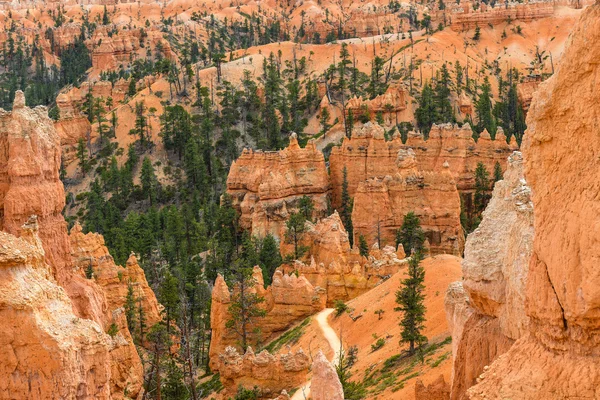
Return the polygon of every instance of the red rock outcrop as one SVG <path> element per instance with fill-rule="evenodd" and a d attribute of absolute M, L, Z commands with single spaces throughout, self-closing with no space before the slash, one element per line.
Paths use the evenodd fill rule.
<path fill-rule="evenodd" d="M 34 218 L 24 225 L 19 238 L 5 232 L 0 232 L 0 317 L 3 322 L 0 331 L 0 351 L 3 360 L 0 364 L 0 397 L 8 399 L 42 399 L 86 398 L 111 399 L 110 385 L 111 369 L 109 351 L 114 340 L 104 333 L 100 325 L 90 320 L 78 318 L 73 312 L 71 301 L 63 289 L 54 281 L 52 268 L 46 263 L 42 246 L 38 234 L 38 221 Z"/>
<path fill-rule="evenodd" d="M 401 269 L 406 264 L 401 244 L 398 250 L 388 245 L 381 250 L 375 248 L 371 250 L 368 258 L 360 256 L 358 249 L 351 249 L 348 236 L 337 212 L 323 219 L 314 224 L 307 222 L 307 230 L 301 243 L 310 249 L 301 261 L 283 265 L 278 269 L 285 274 L 297 273 L 308 280 L 312 286 L 326 289 L 327 306 L 332 306 L 335 300 L 341 300 L 346 301 L 354 298 L 371 289 Z M 286 247 L 283 243 L 282 248 L 285 253 Z"/>
<path fill-rule="evenodd" d="M 62 93 L 57 96 L 56 101 L 60 118 L 54 125 L 59 136 L 62 150 L 62 161 L 67 165 L 76 159 L 76 150 L 79 139 L 88 140 L 88 137 L 91 138 L 92 128 L 90 123 L 86 116 L 82 115 L 75 107 L 72 101 L 68 95 Z"/>
<path fill-rule="evenodd" d="M 596 190 L 599 174 L 595 149 L 597 144 L 597 108 L 600 98 L 597 76 L 600 70 L 597 61 L 600 56 L 600 3 L 588 8 L 574 29 L 556 74 L 542 85 L 532 103 L 527 120 L 528 129 L 524 142 L 525 175 L 531 187 L 535 221 L 535 235 L 526 288 L 526 312 L 529 317 L 529 332 L 518 340 L 507 353 L 498 358 L 482 376 L 479 383 L 466 392 L 471 399 L 519 398 L 536 399 L 581 398 L 597 398 L 600 385 L 600 361 L 598 347 L 600 327 L 600 281 L 597 262 L 600 253 L 598 222 L 600 207 Z"/>
<path fill-rule="evenodd" d="M 273 277 L 273 283 L 265 289 L 262 273 L 260 267 L 255 267 L 253 274 L 256 284 L 251 290 L 266 300 L 261 305 L 266 312 L 265 316 L 257 319 L 252 329 L 260 328 L 259 334 L 250 334 L 252 343 L 265 343 L 286 330 L 295 323 L 325 308 L 326 297 L 323 289 L 313 286 L 304 276 L 288 275 L 277 270 Z M 223 277 L 219 274 L 212 292 L 211 319 L 212 338 L 209 351 L 212 370 L 219 370 L 218 355 L 224 352 L 228 346 L 235 346 L 238 341 L 237 335 L 225 326 L 230 317 L 228 309 L 231 303 L 231 293 Z"/>
<path fill-rule="evenodd" d="M 507 157 L 518 148 L 515 138 L 511 137 L 508 145 L 503 130 L 499 128 L 494 141 L 485 129 L 476 143 L 472 136 L 472 131 L 468 123 L 460 127 L 450 124 L 433 125 L 428 139 L 424 140 L 423 136 L 417 133 L 409 133 L 406 143 L 403 148 L 411 148 L 415 152 L 419 169 L 426 171 L 440 171 L 447 161 L 460 193 L 474 190 L 474 177 L 477 164 L 481 162 L 490 173 L 494 170 L 495 164 L 499 163 L 503 171 L 506 169 Z"/>
<path fill-rule="evenodd" d="M 421 380 L 418 379 L 415 384 L 415 400 L 447 400 L 450 395 L 450 386 L 445 381 L 443 374 L 442 373 L 434 382 L 427 386 L 424 385 Z"/>
<path fill-rule="evenodd" d="M 244 355 L 240 355 L 234 347 L 228 347 L 218 357 L 218 368 L 222 383 L 225 389 L 225 395 L 234 396 L 239 386 L 249 389 L 257 388 L 259 392 L 259 398 L 270 398 L 278 393 L 290 390 L 302 384 L 306 379 L 310 363 L 309 357 L 301 349 L 295 353 L 280 354 L 276 356 L 265 350 L 256 355 L 250 346 Z"/>
<path fill-rule="evenodd" d="M 321 350 L 319 350 L 313 362 L 312 371 L 313 369 L 313 376 L 311 382 L 311 395 L 313 400 L 344 400 L 344 396 L 343 389 L 337 374 L 336 369 L 327 359 L 324 355 Z"/>
<path fill-rule="evenodd" d="M 505 23 L 507 21 L 518 21 L 529 22 L 533 20 L 552 16 L 554 13 L 554 6 L 552 2 L 532 2 L 523 4 L 519 3 L 497 4 L 495 8 L 479 2 L 479 9 L 473 11 L 469 3 L 461 6 L 458 12 L 451 14 L 451 28 L 455 31 L 462 31 L 476 28 L 477 26 L 484 27 L 489 24 L 494 25 Z"/>
<path fill-rule="evenodd" d="M 146 326 L 150 327 L 162 320 L 161 309 L 154 292 L 149 286 L 146 280 L 144 271 L 140 267 L 134 254 L 130 255 L 125 267 L 116 265 L 113 258 L 109 253 L 102 236 L 96 233 L 83 234 L 81 225 L 77 224 L 71 229 L 70 238 L 74 265 L 81 271 L 85 271 L 91 266 L 93 273 L 93 281 L 102 288 L 105 295 L 110 313 L 114 313 L 125 306 L 129 284 L 133 287 L 134 295 L 137 305 L 143 309 L 144 313 Z"/>
<path fill-rule="evenodd" d="M 511 148 L 516 148 L 514 137 L 509 146 L 501 129 L 493 140 L 485 130 L 478 141 L 474 141 L 470 127 L 467 123 L 461 128 L 450 124 L 434 125 L 427 141 L 418 133 L 410 133 L 404 145 L 397 134 L 390 142 L 385 140 L 382 127 L 369 123 L 355 129 L 351 139 L 344 139 L 341 147 L 332 149 L 330 160 L 330 171 L 332 186 L 332 203 L 335 208 L 340 206 L 344 167 L 347 171 L 348 192 L 354 199 L 353 221 L 355 237 L 362 233 L 372 241 L 379 227 L 388 243 L 393 242 L 394 231 L 400 227 L 404 215 L 410 211 L 419 213 L 434 253 L 445 252 L 457 254 L 462 251 L 463 240 L 459 221 L 460 211 L 460 199 L 457 192 L 468 192 L 474 189 L 474 172 L 478 163 L 483 163 L 489 172 L 493 170 L 497 161 L 504 170 Z"/>
<path fill-rule="evenodd" d="M 237 160 L 232 164 L 227 180 L 227 192 L 232 196 L 234 205 L 240 214 L 240 226 L 245 229 L 250 229 L 253 235 L 263 236 L 269 233 L 281 238 L 289 214 L 297 209 L 299 199 L 306 194 L 314 201 L 314 218 L 324 217 L 327 209 L 327 198 L 330 188 L 329 179 L 323 154 L 317 150 L 313 142 L 309 142 L 305 148 L 300 148 L 295 134 L 291 134 L 289 147 L 277 152 L 264 152 L 245 149 Z"/>
<path fill-rule="evenodd" d="M 451 399 L 460 399 L 468 388 L 473 385 L 486 366 L 503 353 L 528 330 L 528 318 L 525 312 L 525 287 L 527 280 L 528 267 L 533 245 L 533 206 L 530 199 L 531 191 L 523 178 L 523 161 L 520 153 L 516 152 L 509 157 L 508 167 L 503 180 L 496 183 L 492 198 L 484 212 L 481 224 L 467 239 L 463 264 L 463 282 L 457 282 L 449 288 L 446 297 L 446 311 L 453 335 L 453 348 L 454 362 Z"/>
<path fill-rule="evenodd" d="M 375 118 L 377 113 L 381 112 L 387 118 L 392 122 L 397 123 L 398 119 L 400 113 L 408 108 L 409 94 L 407 89 L 402 86 L 398 87 L 390 87 L 384 94 L 377 96 L 371 100 L 366 100 L 361 97 L 354 97 L 347 101 L 346 108 L 346 113 L 352 112 L 355 119 L 366 113 L 370 114 L 371 118 Z"/>

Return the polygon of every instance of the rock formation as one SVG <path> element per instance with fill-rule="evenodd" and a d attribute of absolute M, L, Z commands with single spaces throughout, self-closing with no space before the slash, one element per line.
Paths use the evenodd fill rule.
<path fill-rule="evenodd" d="M 600 70 L 597 61 L 600 56 L 600 3 L 588 8 L 574 29 L 556 74 L 540 86 L 529 111 L 524 146 L 525 174 L 532 191 L 535 221 L 535 234 L 525 293 L 525 309 L 529 319 L 529 330 L 505 354 L 498 358 L 482 376 L 478 384 L 466 392 L 471 399 L 517 398 L 538 399 L 571 398 L 598 398 L 600 383 L 600 368 L 598 346 L 600 327 L 599 309 L 600 297 L 597 259 L 600 251 L 597 241 L 600 234 L 597 223 L 600 211 L 596 188 L 599 177 L 595 149 L 597 141 L 597 105 L 600 99 L 597 76 Z"/>
<path fill-rule="evenodd" d="M 44 107 L 27 108 L 23 92 L 17 92 L 12 113 L 0 109 L 0 145 L 4 150 L 0 154 L 0 224 L 5 235 L 0 242 L 7 252 L 20 243 L 13 236 L 31 236 L 17 227 L 36 214 L 38 223 L 36 245 L 44 248 L 31 251 L 31 258 L 22 258 L 22 262 L 45 266 L 44 278 L 51 283 L 41 283 L 40 291 L 32 287 L 33 294 L 28 298 L 32 303 L 31 312 L 46 314 L 43 308 L 53 307 L 52 303 L 56 298 L 57 316 L 63 315 L 65 307 L 73 317 L 65 318 L 62 324 L 72 320 L 71 332 L 62 340 L 55 331 L 50 331 L 51 336 L 60 339 L 61 345 L 57 346 L 49 342 L 46 349 L 49 359 L 70 361 L 71 366 L 55 365 L 51 368 L 64 369 L 65 379 L 65 394 L 59 391 L 47 396 L 39 393 L 59 384 L 52 383 L 61 377 L 61 373 L 45 372 L 35 375 L 36 385 L 17 389 L 31 391 L 23 397 L 58 398 L 73 397 L 122 398 L 126 395 L 135 397 L 142 389 L 142 365 L 128 330 L 124 314 L 114 303 L 115 296 L 123 290 L 109 284 L 111 280 L 107 272 L 104 288 L 86 277 L 84 269 L 72 260 L 71 247 L 65 221 L 61 213 L 65 203 L 64 188 L 59 178 L 60 156 L 60 139 Z M 40 331 L 39 324 L 45 320 L 6 314 L 21 324 L 17 330 L 2 331 L 2 335 L 8 343 L 12 343 L 25 331 Z M 111 260 L 100 237 L 82 235 L 81 243 L 90 245 L 89 238 L 100 244 L 85 250 L 83 245 L 76 248 L 74 254 L 103 254 L 101 266 Z M 142 273 L 131 266 L 129 276 L 136 280 L 141 288 L 148 288 Z M 23 294 L 18 293 L 19 286 L 7 286 L 7 298 L 17 298 Z M 120 329 L 112 338 L 103 334 L 113 323 Z M 7 313 L 14 313 L 24 307 L 17 302 L 14 306 L 7 302 Z M 18 351 L 36 351 L 34 341 L 30 340 Z M 156 312 L 149 306 L 149 313 L 156 319 Z M 19 365 L 37 361 L 17 360 Z M 54 323 L 50 318 L 47 327 L 51 328 Z M 43 360 L 36 368 L 45 367 Z M 98 357 L 96 361 L 90 361 L 88 357 Z M 28 381 L 14 376 L 15 380 Z M 32 364 L 31 371 L 37 370 Z M 78 384 L 72 384 L 74 378 Z"/>
<path fill-rule="evenodd" d="M 311 382 L 311 395 L 313 400 L 344 400 L 344 395 L 342 386 L 335 368 L 327 359 L 324 355 L 321 350 L 319 350 L 313 362 L 313 376 Z"/>
<path fill-rule="evenodd" d="M 503 171 L 506 169 L 507 157 L 518 148 L 515 138 L 512 136 L 508 145 L 503 130 L 499 128 L 493 141 L 486 129 L 482 133 L 476 143 L 472 136 L 472 131 L 468 123 L 460 127 L 450 124 L 433 125 L 428 139 L 424 140 L 423 136 L 417 133 L 409 133 L 406 143 L 404 148 L 411 148 L 415 153 L 419 169 L 426 171 L 440 171 L 446 162 L 456 182 L 458 190 L 462 193 L 474 190 L 475 184 L 474 177 L 477 164 L 482 163 L 491 174 L 494 170 L 495 164 L 499 163 Z"/>
<path fill-rule="evenodd" d="M 348 100 L 345 110 L 347 115 L 351 111 L 355 119 L 366 113 L 370 114 L 371 118 L 375 118 L 377 113 L 383 113 L 392 123 L 397 123 L 399 115 L 401 112 L 407 109 L 409 94 L 407 88 L 402 87 L 390 87 L 384 94 L 377 96 L 371 100 L 366 100 L 361 97 L 355 97 Z"/>
<path fill-rule="evenodd" d="M 453 335 L 453 345 L 454 363 L 451 399 L 460 399 L 467 388 L 473 385 L 485 366 L 490 364 L 496 357 L 509 349 L 513 342 L 525 334 L 528 328 L 528 319 L 525 313 L 525 287 L 527 280 L 528 265 L 533 243 L 533 206 L 530 199 L 531 191 L 523 178 L 523 161 L 520 153 L 516 152 L 509 157 L 507 170 L 503 180 L 495 184 L 492 198 L 484 212 L 481 224 L 467 239 L 463 264 L 463 281 L 450 286 L 446 296 L 446 310 Z"/>
<path fill-rule="evenodd" d="M 441 374 L 434 382 L 427 386 L 424 385 L 420 379 L 417 379 L 415 386 L 415 400 L 447 400 L 450 395 L 450 387 L 445 381 L 443 374 Z"/>
<path fill-rule="evenodd" d="M 240 226 L 245 229 L 250 229 L 254 235 L 264 236 L 269 232 L 280 238 L 290 213 L 295 210 L 301 197 L 308 194 L 314 202 L 314 217 L 323 217 L 327 209 L 327 197 L 330 187 L 325 161 L 322 153 L 316 149 L 314 143 L 309 142 L 305 148 L 300 148 L 295 134 L 291 134 L 289 147 L 277 152 L 264 152 L 245 149 L 237 160 L 232 164 L 227 181 L 227 192 L 232 196 L 234 205 L 240 214 Z"/>
<path fill-rule="evenodd" d="M 341 147 L 332 149 L 330 160 L 330 171 L 332 186 L 332 206 L 340 208 L 344 168 L 346 168 L 349 194 L 354 200 L 353 222 L 355 235 L 364 234 L 371 242 L 379 229 L 388 243 L 392 243 L 395 230 L 401 226 L 403 217 L 409 210 L 419 213 L 433 252 L 461 253 L 462 247 L 459 218 L 460 214 L 460 200 L 455 189 L 462 193 L 474 190 L 474 173 L 478 163 L 483 163 L 488 171 L 493 171 L 497 162 L 504 169 L 511 148 L 517 147 L 513 137 L 509 146 L 506 142 L 506 138 L 500 128 L 494 141 L 485 130 L 476 144 L 472 136 L 472 131 L 467 123 L 461 128 L 450 124 L 434 125 L 427 141 L 418 133 L 410 132 L 405 145 L 397 134 L 390 142 L 385 140 L 382 127 L 368 123 L 355 129 L 351 139 L 344 139 Z"/>
<path fill-rule="evenodd" d="M 240 355 L 234 347 L 227 347 L 223 353 L 219 354 L 217 362 L 222 384 L 225 389 L 225 395 L 234 396 L 239 386 L 249 389 L 257 387 L 261 399 L 270 398 L 278 393 L 292 389 L 302 384 L 306 379 L 310 362 L 309 358 L 301 349 L 295 353 L 280 354 L 276 357 L 265 350 L 256 355 L 250 346 L 244 355 Z M 288 392 L 276 398 L 286 397 Z"/>
<path fill-rule="evenodd" d="M 70 239 L 74 264 L 80 271 L 84 272 L 91 267 L 93 274 L 93 281 L 100 286 L 105 294 L 109 312 L 113 314 L 125 306 L 129 284 L 133 289 L 134 297 L 137 306 L 143 308 L 146 326 L 150 327 L 162 320 L 160 306 L 153 291 L 148 285 L 144 272 L 138 263 L 134 253 L 129 257 L 125 267 L 116 265 L 104 243 L 104 239 L 101 235 L 94 233 L 84 234 L 78 222 L 71 230 Z M 135 334 L 141 335 L 140 331 Z"/>
<path fill-rule="evenodd" d="M 266 312 L 265 316 L 258 319 L 252 329 L 260 328 L 259 338 L 256 334 L 250 334 L 252 342 L 266 343 L 278 334 L 282 333 L 295 323 L 325 308 L 326 297 L 323 289 L 313 286 L 304 276 L 288 275 L 278 271 L 273 275 L 273 284 L 265 289 L 262 273 L 260 267 L 255 267 L 253 274 L 256 284 L 251 290 L 266 300 L 261 305 Z M 238 338 L 235 333 L 225 326 L 230 317 L 228 309 L 231 303 L 231 293 L 223 277 L 219 274 L 212 292 L 211 319 L 212 338 L 209 351 L 212 370 L 219 370 L 218 355 L 224 352 L 227 347 L 236 345 Z"/>
<path fill-rule="evenodd" d="M 330 216 L 323 219 L 314 224 L 307 222 L 307 231 L 302 241 L 309 249 L 302 261 L 296 261 L 292 264 L 284 264 L 279 269 L 285 274 L 297 273 L 307 279 L 313 287 L 325 288 L 328 306 L 332 306 L 335 300 L 350 300 L 369 290 L 400 270 L 406 263 L 401 245 L 398 251 L 389 245 L 380 250 L 376 248 L 371 250 L 368 258 L 360 256 L 357 249 L 351 249 L 348 236 L 337 212 Z M 281 248 L 286 254 L 286 245 Z"/>
<path fill-rule="evenodd" d="M 19 238 L 5 232 L 0 232 L 0 317 L 3 322 L 0 335 L 0 352 L 3 356 L 0 365 L 0 397 L 13 399 L 38 398 L 50 399 L 69 398 L 86 398 L 109 399 L 111 395 L 109 381 L 111 376 L 109 351 L 114 339 L 104 333 L 100 325 L 90 320 L 78 318 L 73 312 L 71 301 L 63 289 L 54 281 L 52 268 L 46 263 L 38 231 L 37 219 L 33 218 L 24 225 Z"/>
<path fill-rule="evenodd" d="M 90 123 L 86 116 L 82 115 L 73 103 L 70 97 L 63 93 L 58 95 L 56 101 L 60 116 L 59 120 L 55 122 L 55 127 L 60 139 L 62 151 L 62 161 L 67 165 L 76 159 L 76 150 L 79 139 L 83 139 L 87 142 L 89 136 L 91 140 L 92 128 Z"/>

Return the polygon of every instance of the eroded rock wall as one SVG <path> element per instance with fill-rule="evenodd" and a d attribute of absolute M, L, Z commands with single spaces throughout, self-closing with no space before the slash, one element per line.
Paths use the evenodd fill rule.
<path fill-rule="evenodd" d="M 226 394 L 234 396 L 239 386 L 249 389 L 258 388 L 260 399 L 268 399 L 282 392 L 285 399 L 287 391 L 299 386 L 305 382 L 310 364 L 310 359 L 301 349 L 295 353 L 271 355 L 266 349 L 256 355 L 250 346 L 242 356 L 234 347 L 228 347 L 218 357 L 218 368 Z"/>
<path fill-rule="evenodd" d="M 554 76 L 541 85 L 532 103 L 527 120 L 528 129 L 524 145 L 525 174 L 532 191 L 535 221 L 535 235 L 526 288 L 525 309 L 529 319 L 529 332 L 518 340 L 507 353 L 497 359 L 485 373 L 479 383 L 468 391 L 468 397 L 475 399 L 513 398 L 544 399 L 573 398 L 591 399 L 600 397 L 599 333 L 600 329 L 600 278 L 598 274 L 599 239 L 598 220 L 600 213 L 600 202 L 597 197 L 597 185 L 600 173 L 597 167 L 598 157 L 598 103 L 600 99 L 599 80 L 600 68 L 597 61 L 600 56 L 600 3 L 589 7 L 573 30 L 563 57 Z"/>
<path fill-rule="evenodd" d="M 46 399 L 82 398 L 111 399 L 111 358 L 109 354 L 114 339 L 103 333 L 102 326 L 91 320 L 78 318 L 74 313 L 71 301 L 64 290 L 54 281 L 52 268 L 46 263 L 43 246 L 38 236 L 37 218 L 34 218 L 25 224 L 19 238 L 6 232 L 0 232 L 0 316 L 2 323 L 0 330 L 0 351 L 3 360 L 0 364 L 0 398 L 12 399 L 41 398 Z"/>
<path fill-rule="evenodd" d="M 34 338 L 24 343 L 15 354 L 17 365 L 28 365 L 27 369 L 40 372 L 31 376 L 38 382 L 27 389 L 23 389 L 23 382 L 30 378 L 25 375 L 6 375 L 19 390 L 29 390 L 30 394 L 20 398 L 73 398 L 122 398 L 126 395 L 135 397 L 141 392 L 143 380 L 142 365 L 127 327 L 127 323 L 122 309 L 114 307 L 114 296 L 124 290 L 113 285 L 102 286 L 92 279 L 86 279 L 84 268 L 72 259 L 72 250 L 65 221 L 61 213 L 65 203 L 64 189 L 59 177 L 61 158 L 59 136 L 44 107 L 27 108 L 23 92 L 17 92 L 12 112 L 0 111 L 0 225 L 4 233 L 3 248 L 9 252 L 16 242 L 10 238 L 23 235 L 20 227 L 35 214 L 38 228 L 36 246 L 43 248 L 31 256 L 37 266 L 42 260 L 46 270 L 44 276 L 52 285 L 42 282 L 40 287 L 21 293 L 22 287 L 13 283 L 7 286 L 5 295 L 10 299 L 24 296 L 34 305 L 20 308 L 22 303 L 6 303 L 7 327 L 18 325 L 19 329 L 0 329 L 0 334 L 8 344 L 18 341 L 21 334 L 29 329 L 33 332 L 40 331 L 40 325 L 51 328 L 55 317 L 40 309 L 51 307 L 52 301 L 57 304 L 57 316 L 73 321 L 72 331 L 65 335 L 65 345 L 57 346 L 49 342 L 45 349 L 47 356 L 34 360 L 27 352 L 37 352 Z M 64 375 L 46 372 L 46 363 L 53 368 L 65 370 L 65 392 L 57 390 L 54 394 L 38 395 L 46 387 L 61 386 L 54 381 Z M 105 262 L 109 256 L 104 246 L 90 246 L 85 237 L 76 244 L 87 243 L 75 249 L 75 254 L 103 254 Z M 120 330 L 107 340 L 104 334 L 114 322 Z M 143 287 L 147 287 L 143 273 L 129 274 Z M 46 361 L 47 358 L 69 362 L 71 366 L 58 366 Z M 70 388 L 74 379 L 78 381 L 75 389 Z M 66 308 L 74 317 L 66 316 Z M 25 257 L 21 261 L 27 264 L 29 259 Z M 98 332 L 92 334 L 86 326 Z M 88 357 L 98 357 L 89 362 Z M 14 277 L 6 275 L 8 281 Z M 55 293 L 64 290 L 60 296 Z M 69 339 L 69 335 L 79 339 Z"/>
<path fill-rule="evenodd" d="M 269 233 L 281 238 L 289 214 L 297 209 L 300 198 L 305 195 L 310 196 L 314 203 L 314 218 L 325 216 L 327 208 L 327 197 L 330 189 L 330 185 L 324 158 L 322 153 L 316 149 L 314 143 L 309 142 L 305 148 L 300 148 L 295 134 L 293 134 L 288 147 L 278 152 L 262 152 L 245 149 L 237 160 L 232 164 L 227 181 L 227 192 L 232 196 L 233 202 L 240 215 L 240 226 L 245 229 L 250 229 L 253 235 L 263 236 Z"/>
<path fill-rule="evenodd" d="M 514 342 L 527 333 L 529 320 L 525 312 L 525 296 L 529 262 L 533 247 L 534 226 L 533 219 L 533 205 L 531 201 L 531 190 L 523 178 L 523 159 L 521 153 L 515 152 L 508 158 L 508 167 L 503 180 L 496 183 L 492 197 L 485 211 L 480 225 L 467 239 L 463 264 L 463 281 L 450 286 L 446 296 L 446 311 L 453 334 L 453 348 L 454 362 L 451 399 L 461 399 L 467 389 L 473 385 L 486 366 L 490 364 L 500 355 L 507 351 Z"/>
<path fill-rule="evenodd" d="M 370 251 L 368 257 L 362 257 L 359 253 L 358 248 L 350 248 L 348 235 L 337 212 L 315 223 L 306 222 L 307 230 L 301 244 L 308 248 L 307 254 L 303 258 L 292 263 L 283 265 L 278 269 L 285 274 L 293 274 L 297 273 L 308 280 L 312 286 L 325 289 L 328 307 L 332 307 L 335 300 L 350 300 L 366 292 L 397 272 L 406 264 L 405 255 L 401 244 L 398 249 L 387 245 L 381 250 L 375 245 Z M 284 254 L 289 246 L 284 244 L 282 247 Z"/>

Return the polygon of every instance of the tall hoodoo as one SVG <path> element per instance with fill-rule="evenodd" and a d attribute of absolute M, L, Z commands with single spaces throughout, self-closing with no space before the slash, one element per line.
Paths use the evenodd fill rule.
<path fill-rule="evenodd" d="M 521 153 L 515 152 L 508 158 L 508 167 L 503 180 L 496 183 L 492 198 L 483 214 L 481 225 L 467 239 L 463 264 L 463 280 L 452 284 L 447 291 L 445 303 L 449 324 L 452 330 L 454 362 L 451 399 L 460 399 L 468 388 L 474 384 L 485 367 L 510 348 L 514 342 L 527 332 L 528 319 L 525 313 L 525 288 L 529 263 L 533 244 L 533 207 L 530 197 L 531 191 L 523 177 L 523 161 Z"/>
<path fill-rule="evenodd" d="M 524 148 L 525 176 L 531 187 L 535 221 L 535 235 L 526 288 L 525 309 L 529 319 L 529 333 L 523 336 L 482 375 L 480 383 L 468 390 L 467 395 L 474 399 L 513 398 L 517 399 L 598 398 L 600 383 L 600 352 L 597 344 L 600 339 L 600 277 L 598 273 L 600 201 L 597 196 L 600 171 L 597 166 L 599 154 L 597 106 L 600 100 L 600 64 L 600 6 L 599 2 L 587 9 L 574 29 L 560 64 L 554 76 L 542 85 L 529 110 Z"/>

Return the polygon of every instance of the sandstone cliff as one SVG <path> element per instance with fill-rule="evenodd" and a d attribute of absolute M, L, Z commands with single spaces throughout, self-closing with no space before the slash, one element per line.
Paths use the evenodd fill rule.
<path fill-rule="evenodd" d="M 23 92 L 17 92 L 12 113 L 0 110 L 0 146 L 4 149 L 0 154 L 0 225 L 5 233 L 3 246 L 8 252 L 12 247 L 12 237 L 22 235 L 19 225 L 25 223 L 32 215 L 36 215 L 39 226 L 37 246 L 44 247 L 31 256 L 31 263 L 45 265 L 44 277 L 54 285 L 31 290 L 35 291 L 28 299 L 34 304 L 46 303 L 29 309 L 21 317 L 11 314 L 20 324 L 18 330 L 1 331 L 10 344 L 24 331 L 41 329 L 35 325 L 53 323 L 46 312 L 37 313 L 39 318 L 32 319 L 38 308 L 48 307 L 45 296 L 54 296 L 57 290 L 65 291 L 67 297 L 57 298 L 57 303 L 75 316 L 68 320 L 79 321 L 69 328 L 73 337 L 83 337 L 90 340 L 64 339 L 66 344 L 73 344 L 73 348 L 49 344 L 46 350 L 49 357 L 56 360 L 67 360 L 73 365 L 60 367 L 65 370 L 65 385 L 70 386 L 73 379 L 77 379 L 77 388 L 52 394 L 62 398 L 76 397 L 122 398 L 126 395 L 135 397 L 140 393 L 142 386 L 142 366 L 128 329 L 124 314 L 115 304 L 115 296 L 128 286 L 124 281 L 120 288 L 105 274 L 104 287 L 90 279 L 86 279 L 84 267 L 72 260 L 71 245 L 62 213 L 65 202 L 63 185 L 59 178 L 60 156 L 60 139 L 44 107 L 26 108 Z M 112 261 L 100 236 L 85 236 L 74 242 L 78 246 L 73 254 L 104 255 L 103 261 Z M 31 371 L 44 367 L 45 361 L 19 360 L 20 351 L 36 351 L 32 339 L 16 353 L 18 365 L 32 363 Z M 43 372 L 35 376 L 39 388 L 52 387 L 62 375 Z M 131 266 L 129 277 L 138 281 L 140 288 L 147 288 L 143 272 Z M 18 286 L 8 285 L 6 295 L 11 298 L 23 296 Z M 107 340 L 103 334 L 113 323 L 119 328 L 117 333 Z M 24 397 L 37 397 L 38 389 L 34 385 L 18 390 L 31 390 Z M 153 307 L 147 308 L 151 317 L 156 318 L 156 299 Z M 8 304 L 6 311 L 15 313 L 20 306 Z M 89 362 L 87 355 L 97 354 L 98 360 Z M 97 334 L 91 334 L 86 326 L 93 327 Z M 17 381 L 24 381 L 17 376 L 12 376 Z M 77 376 L 73 375 L 73 370 L 79 371 Z M 53 398 L 42 394 L 41 398 Z M 103 366 L 94 367 L 93 362 Z"/>
<path fill-rule="evenodd" d="M 326 359 L 323 353 L 319 350 L 313 363 L 313 376 L 311 382 L 311 395 L 313 400 L 344 400 L 344 393 L 334 365 Z"/>
<path fill-rule="evenodd" d="M 314 218 L 323 217 L 327 209 L 327 197 L 330 186 L 323 154 L 315 148 L 314 143 L 309 142 L 305 148 L 300 148 L 295 133 L 290 138 L 290 143 L 287 148 L 278 152 L 262 152 L 245 149 L 240 157 L 232 164 L 227 181 L 227 192 L 231 195 L 240 215 L 240 226 L 245 229 L 250 229 L 254 235 L 264 236 L 269 232 L 280 238 L 290 213 L 296 210 L 300 198 L 305 195 L 310 196 L 314 203 Z"/>
<path fill-rule="evenodd" d="M 576 398 L 598 398 L 600 383 L 600 366 L 598 355 L 600 284 L 597 262 L 599 249 L 597 242 L 600 235 L 597 225 L 600 209 L 596 187 L 599 176 L 595 151 L 597 140 L 597 106 L 600 95 L 597 78 L 599 70 L 597 61 L 600 56 L 600 3 L 587 9 L 574 29 L 563 58 L 554 76 L 542 85 L 532 103 L 527 120 L 528 128 L 524 146 L 525 174 L 532 191 L 535 221 L 535 234 L 527 281 L 525 298 L 526 312 L 529 317 L 529 332 L 518 340 L 507 353 L 497 359 L 483 375 L 479 384 L 469 389 L 468 394 L 473 399 L 514 398 L 541 399 Z"/>
<path fill-rule="evenodd" d="M 492 198 L 484 212 L 481 224 L 467 239 L 463 264 L 463 281 L 451 285 L 446 296 L 446 310 L 453 334 L 453 346 L 454 362 L 451 399 L 460 399 L 468 387 L 472 386 L 485 367 L 501 354 L 507 351 L 513 342 L 525 334 L 528 328 L 528 318 L 525 313 L 525 287 L 527 280 L 528 266 L 533 244 L 533 207 L 530 197 L 531 191 L 523 178 L 523 161 L 520 153 L 516 152 L 509 157 L 508 167 L 503 180 L 496 183 Z"/>
<path fill-rule="evenodd" d="M 93 274 L 93 281 L 103 289 L 110 313 L 119 312 L 125 305 L 129 284 L 133 289 L 134 297 L 137 306 L 143 309 L 146 327 L 150 327 L 162 320 L 160 306 L 153 291 L 147 283 L 144 272 L 138 263 L 134 254 L 130 255 L 125 267 L 116 265 L 105 244 L 103 236 L 95 233 L 83 234 L 81 226 L 77 223 L 71 230 L 70 235 L 73 263 L 81 271 L 85 271 L 91 267 Z M 143 332 L 135 332 L 143 340 Z"/>
<path fill-rule="evenodd" d="M 250 346 L 244 355 L 240 355 L 234 347 L 227 347 L 224 352 L 217 357 L 218 368 L 225 391 L 225 395 L 235 395 L 239 386 L 249 389 L 256 387 L 259 391 L 259 398 L 270 398 L 278 393 L 290 390 L 302 384 L 306 379 L 310 363 L 309 358 L 302 350 L 294 353 L 281 354 L 277 356 L 271 354 L 265 350 L 256 355 Z M 284 399 L 287 394 L 282 394 Z"/>

